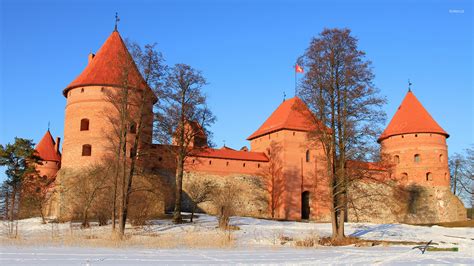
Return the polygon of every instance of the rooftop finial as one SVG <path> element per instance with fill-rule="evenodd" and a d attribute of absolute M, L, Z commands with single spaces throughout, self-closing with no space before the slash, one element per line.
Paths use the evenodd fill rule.
<path fill-rule="evenodd" d="M 120 21 L 120 17 L 119 19 L 118 14 L 116 11 L 115 18 L 115 26 L 114 31 L 117 31 L 118 22 Z"/>
<path fill-rule="evenodd" d="M 48 126 L 47 130 L 50 131 L 50 121 L 48 121 Z"/>
<path fill-rule="evenodd" d="M 408 92 L 411 92 L 411 86 L 412 84 L 409 78 L 408 81 Z"/>
<path fill-rule="evenodd" d="M 284 90 L 283 95 L 283 103 L 286 99 L 286 93 Z"/>

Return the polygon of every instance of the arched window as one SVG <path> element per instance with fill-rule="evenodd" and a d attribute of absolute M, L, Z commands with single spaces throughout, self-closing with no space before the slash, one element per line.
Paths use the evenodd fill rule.
<path fill-rule="evenodd" d="M 414 161 L 415 163 L 419 163 L 421 161 L 421 157 L 420 154 L 415 154 L 414 157 Z"/>
<path fill-rule="evenodd" d="M 442 154 L 440 154 L 439 157 L 439 161 L 442 162 L 443 162 L 444 159 Z"/>
<path fill-rule="evenodd" d="M 80 131 L 88 131 L 89 129 L 89 119 L 82 119 L 80 123 Z"/>
<path fill-rule="evenodd" d="M 310 152 L 308 149 L 306 152 L 306 162 L 310 162 Z"/>
<path fill-rule="evenodd" d="M 408 174 L 406 173 L 402 173 L 401 176 L 401 181 L 406 182 L 408 181 Z"/>
<path fill-rule="evenodd" d="M 82 147 L 82 156 L 91 156 L 91 153 L 92 149 L 90 144 L 84 144 Z"/>
<path fill-rule="evenodd" d="M 137 128 L 137 126 L 135 122 L 132 122 L 130 125 L 130 133 L 135 134 L 136 134 Z"/>
<path fill-rule="evenodd" d="M 433 180 L 433 176 L 431 172 L 427 172 L 429 173 L 426 173 L 426 181 L 432 181 Z"/>
<path fill-rule="evenodd" d="M 398 164 L 400 163 L 400 159 L 399 155 L 395 155 L 394 157 L 394 161 L 397 165 Z"/>

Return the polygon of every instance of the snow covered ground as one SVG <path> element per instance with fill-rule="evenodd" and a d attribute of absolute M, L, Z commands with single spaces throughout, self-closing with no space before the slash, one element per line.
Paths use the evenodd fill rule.
<path fill-rule="evenodd" d="M 23 240 L 13 242 L 3 237 L 0 246 L 0 265 L 18 264 L 29 265 L 122 265 L 147 264 L 394 264 L 450 264 L 457 263 L 474 265 L 474 228 L 448 228 L 436 226 L 428 227 L 392 224 L 347 223 L 346 234 L 372 240 L 408 241 L 427 242 L 431 240 L 439 247 L 458 247 L 459 251 L 427 252 L 423 254 L 418 250 L 412 250 L 413 245 L 406 245 L 363 247 L 348 246 L 342 247 L 326 247 L 320 246 L 305 248 L 295 247 L 295 241 L 331 235 L 331 228 L 329 223 L 284 222 L 242 217 L 232 217 L 231 224 L 241 228 L 232 233 L 232 245 L 211 245 L 223 236 L 216 227 L 217 222 L 214 216 L 200 215 L 195 224 L 172 225 L 169 220 L 155 220 L 152 225 L 135 228 L 126 228 L 133 235 L 129 245 L 112 248 L 103 247 L 93 240 L 109 234 L 111 227 L 95 227 L 87 230 L 71 229 L 69 224 L 60 224 L 54 227 L 50 224 L 42 225 L 38 218 L 19 221 L 19 231 Z M 83 240 L 77 243 L 65 240 L 71 234 L 78 236 L 73 240 L 93 235 L 92 240 Z M 175 242 L 179 244 L 157 242 L 159 246 L 142 244 L 158 240 L 165 242 Z M 53 237 L 60 241 L 48 241 Z M 26 241 L 37 237 L 38 241 Z"/>

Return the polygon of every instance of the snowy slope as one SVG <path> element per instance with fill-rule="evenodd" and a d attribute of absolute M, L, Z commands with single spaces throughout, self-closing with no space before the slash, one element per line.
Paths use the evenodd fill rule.
<path fill-rule="evenodd" d="M 398 224 L 386 224 L 350 223 L 346 224 L 346 234 L 374 240 L 413 241 L 427 242 L 433 240 L 440 247 L 458 247 L 460 252 L 427 252 L 423 254 L 417 250 L 413 250 L 411 245 L 363 247 L 329 247 L 295 248 L 291 242 L 282 245 L 282 239 L 304 239 L 310 237 L 329 236 L 331 232 L 331 225 L 326 223 L 284 222 L 242 217 L 232 217 L 231 224 L 241 228 L 232 233 L 235 243 L 232 248 L 205 248 L 182 246 L 155 248 L 132 245 L 118 248 L 88 247 L 81 244 L 68 243 L 67 247 L 61 247 L 53 242 L 22 244 L 3 238 L 0 248 L 0 264 L 5 265 L 13 264 L 76 265 L 101 265 L 168 264 L 259 264 L 263 263 L 280 264 L 403 264 L 419 264 L 423 263 L 446 264 L 458 263 L 474 265 L 474 228 L 446 228 L 437 226 L 427 227 Z M 155 220 L 151 225 L 127 229 L 135 238 L 139 238 L 143 241 L 152 241 L 156 238 L 174 236 L 177 240 L 195 234 L 204 237 L 197 242 L 213 241 L 206 238 L 219 231 L 216 227 L 217 222 L 215 217 L 201 214 L 194 224 L 173 225 L 169 220 Z M 30 239 L 40 236 L 45 240 L 51 235 L 53 230 L 61 237 L 67 237 L 71 232 L 70 224 L 60 224 L 54 227 L 50 224 L 42 225 L 39 218 L 20 220 L 19 229 L 22 239 Z M 74 229 L 73 235 L 82 230 L 84 235 L 109 235 L 110 227 L 94 227 L 87 230 Z"/>

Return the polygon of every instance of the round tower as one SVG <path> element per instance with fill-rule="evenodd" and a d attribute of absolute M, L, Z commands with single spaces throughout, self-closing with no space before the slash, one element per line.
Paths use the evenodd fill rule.
<path fill-rule="evenodd" d="M 117 108 L 121 98 L 121 94 L 127 87 L 128 94 L 127 98 L 130 102 L 134 99 L 139 99 L 141 94 L 145 90 L 150 90 L 137 68 L 118 31 L 113 31 L 96 55 L 90 54 L 88 64 L 82 73 L 70 84 L 64 89 L 63 94 L 67 100 L 65 111 L 64 137 L 62 163 L 64 169 L 77 169 L 93 163 L 99 163 L 109 155 L 114 153 L 118 137 L 114 130 L 120 122 L 120 116 Z M 130 120 L 126 122 L 128 127 L 128 140 L 131 144 L 137 129 L 134 117 L 138 118 L 138 111 L 134 104 L 130 104 Z M 152 115 L 152 103 L 146 106 L 146 112 Z M 151 132 L 141 141 L 151 142 Z M 145 126 L 151 129 L 152 121 L 148 119 Z"/>
<path fill-rule="evenodd" d="M 42 160 L 41 164 L 36 165 L 36 169 L 40 176 L 46 176 L 47 178 L 51 178 L 55 177 L 61 166 L 61 155 L 59 151 L 59 145 L 60 139 L 59 137 L 54 141 L 49 129 L 48 130 L 40 141 L 35 148 L 38 155 Z"/>
<path fill-rule="evenodd" d="M 382 154 L 393 164 L 393 175 L 404 184 L 411 185 L 442 187 L 449 187 L 450 181 L 448 162 L 448 153 L 446 139 L 450 136 L 447 132 L 443 130 L 422 105 L 411 91 L 408 92 L 391 121 L 378 140 L 381 145 Z"/>

